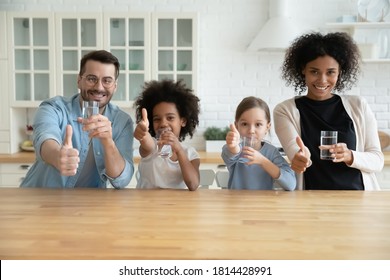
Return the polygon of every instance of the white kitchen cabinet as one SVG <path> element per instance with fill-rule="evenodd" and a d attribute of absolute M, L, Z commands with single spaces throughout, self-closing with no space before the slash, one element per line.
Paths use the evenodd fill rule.
<path fill-rule="evenodd" d="M 106 13 L 104 16 L 104 48 L 112 52 L 118 59 L 120 63 L 120 76 L 118 82 L 118 87 L 113 99 L 120 107 L 130 107 L 134 99 L 138 96 L 142 89 L 144 82 L 151 79 L 151 61 L 150 56 L 151 42 L 150 35 L 151 31 L 150 16 L 148 13 Z"/>
<path fill-rule="evenodd" d="M 8 55 L 9 90 L 11 98 L 10 103 L 12 107 L 34 107 L 38 106 L 40 101 L 49 97 L 55 94 L 55 56 L 54 31 L 54 18 L 52 13 L 24 13 L 10 12 L 7 16 L 8 51 Z"/>
<path fill-rule="evenodd" d="M 10 153 L 10 120 L 9 94 L 4 94 L 1 96 L 0 109 L 0 153 Z M 2 92 L 9 93 L 8 84 L 8 76 L 5 74 L 8 73 L 8 61 L 7 57 L 8 55 L 7 48 L 7 40 L 2 39 L 4 40 L 0 40 L 0 81 Z M 6 37 L 7 32 L 6 17 L 6 11 L 0 11 L 0 34 L 4 34 L 3 37 Z"/>
<path fill-rule="evenodd" d="M 0 166 L 0 187 L 19 187 L 20 183 L 21 183 L 32 164 L 28 163 L 1 163 Z"/>
<path fill-rule="evenodd" d="M 7 16 L 8 50 L 9 76 L 12 107 L 31 108 L 37 108 L 42 100 L 58 95 L 70 96 L 77 92 L 77 78 L 80 60 L 85 53 L 98 49 L 107 49 L 117 56 L 121 65 L 118 89 L 112 100 L 120 106 L 131 108 L 132 102 L 139 94 L 145 81 L 164 78 L 183 79 L 189 87 L 194 88 L 196 84 L 197 54 L 197 23 L 196 14 L 171 14 L 125 13 L 59 13 L 43 12 L 39 13 L 9 12 Z M 0 58 L 4 50 L 5 46 L 0 46 Z"/>
<path fill-rule="evenodd" d="M 0 153 L 5 153 L 9 152 L 9 144 L 10 125 L 10 121 L 9 114 L 10 116 L 9 100 L 9 96 L 7 95 L 3 95 L 0 104 L 0 120 L 1 118 L 0 125 Z M 2 90 L 7 90 L 8 86 L 8 80 L 6 76 L 6 75 L 1 74 L 3 75 L 0 75 L 0 83 L 2 86 Z M 6 73 L 7 66 L 7 62 L 3 60 L 0 60 L 0 73 Z"/>
<path fill-rule="evenodd" d="M 10 113 L 9 106 L 9 95 L 5 94 L 1 96 L 0 111 L 0 119 L 1 117 L 0 126 L 0 130 L 7 129 L 9 129 L 9 111 Z M 7 61 L 3 60 L 0 60 L 0 74 L 1 72 L 0 79 L 0 83 L 2 86 L 2 91 L 3 89 L 6 93 L 7 92 L 8 86 L 8 81 L 7 77 L 4 73 L 6 73 L 7 67 Z"/>
<path fill-rule="evenodd" d="M 152 78 L 160 80 L 164 79 L 183 80 L 187 86 L 196 91 L 197 79 L 197 47 L 198 43 L 197 34 L 197 19 L 196 14 L 190 13 L 170 14 L 153 14 L 152 37 Z"/>
<path fill-rule="evenodd" d="M 122 14 L 114 13 L 108 13 L 103 15 L 89 14 L 77 14 L 77 16 L 66 14 L 62 14 L 56 15 L 57 36 L 56 40 L 57 48 L 57 57 L 60 58 L 58 70 L 57 79 L 60 83 L 59 87 L 65 96 L 70 96 L 78 91 L 76 82 L 79 71 L 79 63 L 83 55 L 93 50 L 100 49 L 105 49 L 113 53 L 118 59 L 120 63 L 120 75 L 118 81 L 118 88 L 112 100 L 118 105 L 122 107 L 131 107 L 132 102 L 139 93 L 145 81 L 150 79 L 150 25 L 149 15 L 145 13 L 130 13 Z"/>
<path fill-rule="evenodd" d="M 59 95 L 70 96 L 78 92 L 77 83 L 80 59 L 87 52 L 98 49 L 107 49 L 117 56 L 121 65 L 117 91 L 112 99 L 114 103 L 125 109 L 131 109 L 135 98 L 139 95 L 145 82 L 151 80 L 160 80 L 164 78 L 183 79 L 187 85 L 196 91 L 197 77 L 197 15 L 193 13 L 173 13 L 167 14 L 149 13 L 75 13 L 36 12 L 0 12 L 0 24 L 3 20 L 8 24 L 0 25 L 0 29 L 8 38 L 0 43 L 0 69 L 2 73 L 8 73 L 8 77 L 2 77 L 2 84 L 7 96 L 2 98 L 1 116 L 5 123 L 0 123 L 0 129 L 9 134 L 10 144 L 0 142 L 0 152 L 13 153 L 18 151 L 20 142 L 25 137 L 23 128 L 30 120 L 26 108 L 33 110 L 38 107 L 42 100 Z M 9 127 L 19 128 L 10 132 Z"/>
<path fill-rule="evenodd" d="M 3 36 L 5 37 L 7 33 L 6 14 L 6 12 L 4 11 L 0 11 L 0 34 L 4 34 Z M 0 59 L 6 59 L 7 57 L 7 40 L 3 40 L 5 39 L 1 40 L 0 41 Z M 3 71 L 2 73 L 4 73 Z"/>
<path fill-rule="evenodd" d="M 326 23 L 326 29 L 333 31 L 341 31 L 348 32 L 351 36 L 355 36 L 358 32 L 363 32 L 367 34 L 374 35 L 376 37 L 380 36 L 380 31 L 387 31 L 387 41 L 390 40 L 390 22 L 352 22 L 344 23 Z M 367 59 L 363 59 L 364 62 L 371 63 L 390 63 L 390 42 L 387 42 L 387 57 L 383 58 Z M 379 53 L 379 38 L 378 38 L 372 42 L 371 42 L 374 47 L 378 48 L 377 50 Z M 358 45 L 362 43 L 368 43 L 366 42 L 362 42 L 355 38 L 358 44 Z"/>
<path fill-rule="evenodd" d="M 79 73 L 79 67 L 81 58 L 87 53 L 91 51 L 103 48 L 103 42 L 102 21 L 101 16 L 93 13 L 59 13 L 55 15 L 55 27 L 56 65 L 56 75 L 57 79 L 56 92 L 61 95 L 70 97 L 78 92 L 77 81 L 77 77 Z"/>

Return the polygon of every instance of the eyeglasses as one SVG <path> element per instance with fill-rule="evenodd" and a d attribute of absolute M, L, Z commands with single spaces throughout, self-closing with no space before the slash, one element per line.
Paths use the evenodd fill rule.
<path fill-rule="evenodd" d="M 91 86 L 95 86 L 98 82 L 100 80 L 104 88 L 110 88 L 114 85 L 115 81 L 116 80 L 111 77 L 104 77 L 100 79 L 99 78 L 94 75 L 88 75 L 86 76 L 81 76 L 86 78 L 85 79 L 88 85 Z"/>

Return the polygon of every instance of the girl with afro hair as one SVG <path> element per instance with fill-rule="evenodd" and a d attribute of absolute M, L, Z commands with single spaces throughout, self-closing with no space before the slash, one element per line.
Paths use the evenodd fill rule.
<path fill-rule="evenodd" d="M 200 111 L 199 98 L 193 94 L 192 90 L 186 87 L 182 81 L 163 80 L 161 81 L 151 81 L 145 84 L 143 91 L 135 102 L 137 125 L 134 132 L 134 136 L 140 143 L 139 151 L 141 158 L 138 169 L 139 175 L 139 179 L 137 183 L 137 188 L 167 188 L 188 189 L 192 191 L 196 190 L 199 185 L 199 168 L 200 162 L 199 155 L 196 150 L 192 147 L 182 144 L 182 142 L 188 136 L 192 137 L 199 122 L 199 113 Z"/>

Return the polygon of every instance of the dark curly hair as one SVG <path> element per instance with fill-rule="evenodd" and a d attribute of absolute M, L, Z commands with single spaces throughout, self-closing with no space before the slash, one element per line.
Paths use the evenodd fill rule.
<path fill-rule="evenodd" d="M 193 90 L 186 87 L 186 86 L 182 80 L 175 82 L 171 80 L 165 79 L 161 81 L 154 81 L 146 82 L 143 88 L 143 91 L 135 101 L 134 106 L 136 109 L 136 122 L 138 123 L 142 118 L 142 108 L 146 108 L 149 122 L 149 132 L 154 138 L 155 132 L 153 128 L 153 108 L 158 104 L 162 102 L 174 103 L 179 113 L 180 117 L 186 119 L 186 124 L 184 128 L 182 126 L 178 140 L 183 141 L 187 135 L 193 136 L 195 130 L 199 123 L 200 103 L 199 105 L 200 100 L 197 96 L 193 94 Z"/>
<path fill-rule="evenodd" d="M 305 78 L 302 72 L 307 63 L 316 59 L 316 58 L 328 55 L 335 59 L 338 63 L 340 68 L 338 79 L 334 89 L 336 91 L 341 92 L 347 89 L 351 89 L 353 85 L 357 82 L 360 71 L 360 66 L 361 56 L 358 47 L 351 36 L 346 33 L 342 32 L 329 33 L 325 35 L 317 32 L 305 34 L 295 39 L 290 47 L 287 49 L 282 67 L 282 77 L 286 82 L 286 86 L 293 85 L 295 91 L 299 95 L 306 90 Z"/>

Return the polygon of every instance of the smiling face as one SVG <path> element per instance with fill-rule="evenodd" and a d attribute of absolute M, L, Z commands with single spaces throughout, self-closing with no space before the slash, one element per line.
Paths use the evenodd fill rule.
<path fill-rule="evenodd" d="M 261 141 L 263 140 L 270 128 L 270 123 L 267 119 L 266 114 L 264 110 L 258 107 L 254 107 L 243 112 L 239 118 L 236 122 L 236 126 L 239 133 L 241 137 L 245 137 L 254 136 Z"/>
<path fill-rule="evenodd" d="M 186 122 L 184 118 L 181 118 L 175 104 L 167 102 L 161 102 L 154 106 L 153 111 L 153 127 L 154 131 L 156 131 L 163 128 L 172 131 L 179 139 L 181 128 L 185 126 Z"/>
<path fill-rule="evenodd" d="M 305 81 L 308 89 L 307 97 L 314 100 L 324 100 L 328 99 L 332 97 L 332 92 L 338 80 L 339 72 L 339 63 L 335 59 L 330 56 L 323 56 L 318 58 L 307 63 L 305 67 L 302 72 L 305 77 Z"/>
<path fill-rule="evenodd" d="M 85 70 L 82 76 L 78 76 L 78 87 L 80 90 L 80 94 L 83 100 L 94 100 L 99 102 L 99 106 L 102 110 L 105 106 L 111 99 L 116 90 L 117 86 L 117 82 L 115 79 L 115 66 L 112 64 L 107 64 L 92 60 L 88 60 L 85 65 Z M 108 86 L 106 82 L 111 80 L 115 81 Z"/>

